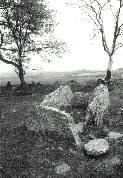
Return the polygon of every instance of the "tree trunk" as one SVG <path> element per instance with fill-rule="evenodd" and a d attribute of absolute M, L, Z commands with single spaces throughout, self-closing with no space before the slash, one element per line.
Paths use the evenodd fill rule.
<path fill-rule="evenodd" d="M 105 80 L 108 82 L 106 83 L 110 83 L 112 71 L 112 65 L 113 63 L 112 56 L 110 56 L 107 69 Z"/>
<path fill-rule="evenodd" d="M 19 71 L 18 75 L 21 83 L 20 87 L 23 88 L 25 87 L 26 83 L 24 79 L 24 71 L 22 67 L 22 65 L 20 65 L 18 69 Z"/>

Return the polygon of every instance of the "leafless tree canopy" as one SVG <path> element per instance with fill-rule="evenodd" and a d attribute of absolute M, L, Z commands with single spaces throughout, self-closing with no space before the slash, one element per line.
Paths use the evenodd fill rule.
<path fill-rule="evenodd" d="M 83 6 L 88 17 L 92 20 L 95 25 L 98 32 L 100 32 L 102 38 L 102 42 L 104 50 L 110 56 L 112 56 L 115 52 L 118 49 L 123 46 L 122 38 L 123 30 L 123 22 L 122 18 L 123 6 L 123 1 L 121 0 L 115 0 L 117 1 L 111 0 L 103 0 L 105 1 L 97 0 L 83 0 Z M 106 16 L 106 14 L 107 8 L 112 13 L 113 19 L 114 20 L 113 25 L 114 31 L 113 35 L 112 44 L 111 48 L 109 48 L 108 43 L 106 36 L 104 25 L 104 16 Z M 117 10 L 116 8 L 117 6 Z"/>
<path fill-rule="evenodd" d="M 83 9 L 82 10 L 82 14 L 84 15 L 85 13 L 87 18 L 93 22 L 96 33 L 94 34 L 94 38 L 98 32 L 101 36 L 101 39 L 104 51 L 108 54 L 109 58 L 109 61 L 107 69 L 106 80 L 110 80 L 111 78 L 111 73 L 113 60 L 112 58 L 116 51 L 123 46 L 123 0 L 79 0 L 74 4 L 78 4 L 79 8 Z M 108 18 L 109 15 L 111 18 L 113 33 L 111 32 L 112 33 L 111 46 L 107 35 L 105 19 Z"/>

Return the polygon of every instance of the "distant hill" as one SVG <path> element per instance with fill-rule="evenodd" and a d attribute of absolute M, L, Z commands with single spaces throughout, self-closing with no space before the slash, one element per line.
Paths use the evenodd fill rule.
<path fill-rule="evenodd" d="M 60 81 L 61 83 L 68 82 L 70 80 L 75 80 L 79 82 L 80 83 L 86 80 L 95 79 L 100 78 L 98 77 L 103 78 L 105 75 L 105 71 L 92 70 L 88 70 L 84 69 L 85 70 L 80 70 L 69 72 L 37 72 L 29 72 L 25 77 L 25 79 L 27 83 L 31 83 L 32 81 L 36 82 L 45 83 L 54 83 L 56 81 Z M 0 85 L 7 85 L 5 84 L 9 81 L 13 84 L 19 84 L 19 80 L 15 73 L 6 73 L 0 76 Z M 123 79 L 123 68 L 119 68 L 121 69 L 114 70 L 112 73 L 112 74 L 114 78 L 118 78 L 122 77 Z"/>

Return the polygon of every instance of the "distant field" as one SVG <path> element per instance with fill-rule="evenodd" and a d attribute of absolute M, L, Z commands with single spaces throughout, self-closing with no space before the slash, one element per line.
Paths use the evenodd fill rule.
<path fill-rule="evenodd" d="M 104 78 L 105 74 L 105 71 L 95 71 L 83 70 L 79 70 L 81 71 L 67 72 L 42 72 L 35 74 L 37 73 L 31 73 L 26 75 L 25 78 L 26 82 L 28 83 L 32 83 L 33 80 L 33 82 L 48 83 L 53 84 L 54 82 L 59 81 L 61 83 L 65 83 L 71 80 L 75 80 L 79 82 L 79 83 L 83 83 L 84 81 L 95 80 L 98 78 Z M 16 74 L 7 74 L 4 76 L 0 75 L 0 85 L 7 85 L 5 84 L 9 81 L 13 84 L 19 84 L 20 82 Z M 113 71 L 113 78 L 123 78 L 123 69 L 118 69 L 120 70 Z"/>

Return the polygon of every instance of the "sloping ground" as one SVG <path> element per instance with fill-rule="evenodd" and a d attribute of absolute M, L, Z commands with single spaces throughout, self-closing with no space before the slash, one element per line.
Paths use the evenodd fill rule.
<path fill-rule="evenodd" d="M 1 124 L 0 133 L 0 177 L 11 178 L 15 177 L 39 178 L 37 177 L 46 178 L 51 177 L 55 178 L 64 177 L 72 177 L 70 178 L 81 177 L 87 178 L 91 177 L 102 178 L 106 177 L 121 178 L 123 177 L 123 138 L 115 140 L 108 140 L 110 145 L 110 149 L 108 153 L 104 156 L 97 158 L 90 157 L 85 154 L 82 149 L 77 149 L 73 142 L 73 140 L 69 139 L 60 137 L 54 132 L 49 132 L 41 133 L 43 132 L 36 133 L 32 131 L 27 130 L 26 126 L 16 127 L 23 119 L 23 113 L 20 113 L 20 117 L 18 119 L 13 117 L 2 120 Z M 123 131 L 123 119 L 121 114 L 120 109 L 122 105 L 122 97 L 120 88 L 116 88 L 116 89 L 110 92 L 111 105 L 110 112 L 111 123 L 110 128 L 111 130 L 115 130 L 119 132 Z M 23 107 L 23 102 L 29 103 L 34 101 L 30 95 L 26 98 L 15 99 L 11 98 L 1 100 L 2 110 L 6 111 L 6 108 L 16 105 L 19 101 Z M 60 162 L 64 162 L 70 166 L 70 170 L 64 175 L 59 175 L 55 173 L 55 168 Z M 74 119 L 78 118 L 79 121 L 83 115 L 83 111 L 79 110 L 75 111 L 71 109 L 70 113 L 73 113 Z M 86 143 L 89 139 L 87 135 L 83 136 L 82 134 L 82 141 Z M 39 96 L 37 96 L 37 100 L 35 96 L 35 101 L 38 100 L 39 102 Z"/>

